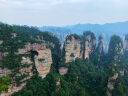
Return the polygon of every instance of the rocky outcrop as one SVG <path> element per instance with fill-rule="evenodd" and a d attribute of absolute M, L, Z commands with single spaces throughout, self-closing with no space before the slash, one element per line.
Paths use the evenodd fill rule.
<path fill-rule="evenodd" d="M 38 51 L 38 55 L 34 57 L 35 63 L 36 68 L 39 74 L 39 77 L 40 75 L 43 79 L 50 71 L 51 66 L 52 62 L 52 58 L 51 51 L 50 49 L 46 49 L 44 50 L 40 50 Z"/>
<path fill-rule="evenodd" d="M 62 68 L 59 68 L 59 72 L 61 75 L 65 75 L 67 73 L 68 69 L 69 68 L 64 67 L 60 67 Z"/>
<path fill-rule="evenodd" d="M 60 78 L 57 80 L 56 81 L 56 90 L 59 91 L 61 87 Z"/>
<path fill-rule="evenodd" d="M 30 44 L 32 43 L 27 43 L 24 48 L 20 49 L 17 50 L 19 51 L 14 53 L 17 54 L 30 54 L 31 51 L 35 51 L 38 52 L 40 50 L 45 50 L 46 49 L 46 45 L 42 43 L 40 44 L 36 43 Z"/>
<path fill-rule="evenodd" d="M 120 70 L 122 71 L 119 71 L 121 76 L 124 76 L 124 70 Z"/>
<path fill-rule="evenodd" d="M 81 42 L 79 39 L 75 39 L 74 36 L 72 36 L 70 41 L 68 38 L 65 44 L 65 56 L 66 62 L 65 60 L 66 63 L 76 59 L 76 58 L 80 58 Z"/>
<path fill-rule="evenodd" d="M 36 43 L 30 44 L 32 43 L 28 43 L 24 46 L 26 47 L 22 49 L 19 49 L 17 53 L 14 54 L 30 54 L 31 51 L 35 51 L 39 54 L 37 55 L 35 55 L 34 58 L 34 62 L 37 70 L 39 74 L 39 77 L 40 75 L 43 79 L 50 71 L 50 69 L 52 62 L 52 57 L 51 50 L 47 48 L 46 47 L 45 43 L 41 43 L 41 44 Z"/>
<path fill-rule="evenodd" d="M 4 69 L 0 68 L 0 78 L 7 75 L 7 74 L 11 74 L 11 70 L 10 70 L 6 68 Z"/>
<path fill-rule="evenodd" d="M 99 36 L 98 45 L 96 50 L 98 53 L 98 60 L 100 60 L 104 53 L 103 48 L 103 35 L 101 35 Z"/>
<path fill-rule="evenodd" d="M 84 56 L 85 60 L 87 58 L 89 58 L 89 56 L 91 53 L 92 51 L 93 53 L 93 48 L 95 45 L 95 39 L 91 38 L 91 36 L 90 35 L 86 36 L 87 41 L 86 39 L 85 44 Z"/>
<path fill-rule="evenodd" d="M 21 74 L 28 73 L 29 73 L 29 77 L 30 77 L 34 74 L 30 71 L 32 70 L 32 66 L 33 62 L 31 61 L 29 57 L 22 57 L 21 63 L 23 64 L 21 65 L 25 65 L 26 63 L 26 66 L 22 68 L 21 67 L 19 71 Z M 20 74 L 19 73 L 19 75 L 20 75 Z"/>
<path fill-rule="evenodd" d="M 107 88 L 108 88 L 107 92 L 107 96 L 112 96 L 111 90 L 115 89 L 114 88 L 115 81 L 118 77 L 118 73 L 116 69 L 114 68 L 112 68 L 112 72 L 115 74 L 113 76 L 109 76 Z M 117 66 L 115 63 L 114 66 Z"/>
<path fill-rule="evenodd" d="M 23 55 L 21 62 L 21 66 L 25 66 L 23 67 L 21 67 L 19 71 L 20 72 L 16 74 L 16 76 L 20 76 L 26 74 L 27 76 L 20 81 L 18 81 L 23 83 L 21 85 L 17 87 L 16 84 L 16 82 L 15 81 L 11 81 L 11 84 L 9 88 L 9 92 L 7 93 L 2 93 L 1 96 L 10 96 L 12 93 L 17 92 L 23 88 L 26 84 L 26 80 L 30 79 L 31 78 L 33 74 L 32 69 L 34 63 L 36 68 L 36 69 L 39 74 L 39 77 L 40 75 L 43 79 L 50 71 L 50 70 L 52 62 L 52 57 L 51 50 L 47 48 L 46 49 L 46 44 L 44 43 L 38 44 L 40 43 L 36 43 L 30 44 L 32 43 L 27 43 L 24 48 L 20 49 L 18 49 L 18 52 L 15 52 L 16 55 L 20 55 L 31 54 L 31 52 L 37 52 L 38 54 L 34 56 L 34 61 L 30 61 L 32 60 L 28 57 L 24 57 Z M 0 77 L 2 77 L 6 75 L 7 74 L 11 74 L 12 72 L 11 70 L 5 69 L 0 69 Z M 2 54 L 2 56 L 5 55 L 7 54 Z"/>
<path fill-rule="evenodd" d="M 7 74 L 11 74 L 11 70 L 10 70 L 6 68 L 2 69 L 4 68 L 0 68 L 0 78 L 7 75 Z M 7 56 L 8 54 L 8 52 L 3 52 L 5 53 L 0 52 L 0 60 L 2 60 L 3 55 L 4 56 Z M 0 65 L 2 65 L 1 61 L 0 63 Z"/>
<path fill-rule="evenodd" d="M 117 44 L 115 48 L 116 54 L 114 57 L 114 61 L 120 62 L 120 57 L 122 46 L 122 44 L 120 43 L 118 44 Z"/>
<path fill-rule="evenodd" d="M 20 81 L 18 82 L 24 82 L 20 85 L 18 87 L 15 81 L 13 81 L 15 80 L 11 81 L 11 85 L 9 87 L 8 93 L 3 92 L 1 95 L 2 96 L 11 96 L 12 93 L 17 92 L 23 88 L 26 84 L 26 80 L 30 79 L 33 74 L 31 71 L 32 69 L 32 65 L 31 64 L 33 63 L 30 59 L 29 57 L 22 57 L 21 63 L 22 63 L 21 67 L 23 64 L 23 67 L 26 63 L 28 65 L 24 66 L 26 67 L 20 68 L 19 73 L 16 74 L 17 77 L 23 75 L 24 74 L 28 75 Z M 6 75 L 7 74 L 12 74 L 12 71 L 8 69 L 0 69 L 0 71 L 3 70 L 3 74 L 4 73 L 2 77 Z"/>
<path fill-rule="evenodd" d="M 11 33 L 12 37 L 10 38 L 15 38 L 17 35 L 17 33 Z"/>
<path fill-rule="evenodd" d="M 99 37 L 97 49 L 99 54 L 102 55 L 103 51 L 103 35 L 100 35 Z"/>

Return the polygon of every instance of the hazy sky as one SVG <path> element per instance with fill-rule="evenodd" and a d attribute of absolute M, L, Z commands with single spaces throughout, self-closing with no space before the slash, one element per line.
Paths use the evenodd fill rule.
<path fill-rule="evenodd" d="M 91 23 L 96 24 L 94 23 L 102 24 L 106 23 L 117 22 L 128 21 L 128 0 L 0 0 L 0 21 L 10 24 L 30 25 L 31 26 L 60 26 L 71 25 L 80 23 L 82 24 L 87 23 Z"/>

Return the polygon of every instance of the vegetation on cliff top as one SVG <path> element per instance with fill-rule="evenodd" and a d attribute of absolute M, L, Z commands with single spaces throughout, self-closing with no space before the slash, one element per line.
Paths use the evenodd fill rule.
<path fill-rule="evenodd" d="M 97 39 L 96 38 L 93 32 L 89 31 L 84 31 L 83 36 L 84 41 L 85 40 L 89 40 L 87 38 L 87 36 L 91 36 L 91 40 Z"/>
<path fill-rule="evenodd" d="M 68 40 L 72 41 L 71 40 L 73 36 L 75 39 L 81 39 L 80 36 L 79 36 L 76 34 L 71 34 L 66 37 L 66 41 Z"/>
<path fill-rule="evenodd" d="M 54 43 L 55 47 L 53 48 L 51 48 L 52 54 L 53 64 L 52 68 L 57 67 L 58 63 L 60 59 L 60 53 L 61 55 L 60 46 L 60 42 L 58 38 L 47 32 L 41 32 L 36 29 L 30 27 L 22 26 L 15 26 L 15 30 L 17 31 L 14 31 L 12 26 L 3 24 L 0 24 L 0 40 L 3 41 L 1 45 L 0 46 L 0 50 L 1 54 L 3 54 L 4 56 L 1 55 L 2 59 L 1 61 L 0 59 L 0 67 L 2 68 L 6 68 L 10 70 L 12 70 L 12 74 L 9 74 L 10 79 L 13 80 L 14 80 L 14 77 L 16 82 L 18 85 L 22 82 L 19 81 L 26 77 L 30 75 L 26 74 L 23 74 L 20 76 L 16 76 L 17 73 L 22 74 L 19 71 L 21 69 L 27 66 L 22 64 L 21 63 L 22 57 L 25 56 L 25 57 L 27 56 L 31 58 L 31 54 L 27 55 L 23 54 L 24 55 L 16 55 L 15 52 L 18 52 L 18 49 L 24 48 L 25 44 L 29 42 L 30 43 L 45 43 L 42 41 L 36 39 L 38 38 L 34 38 L 35 34 L 40 33 L 41 33 L 45 40 L 51 43 L 51 42 Z M 57 71 L 56 69 L 55 71 Z M 28 67 L 28 64 L 27 65 Z"/>

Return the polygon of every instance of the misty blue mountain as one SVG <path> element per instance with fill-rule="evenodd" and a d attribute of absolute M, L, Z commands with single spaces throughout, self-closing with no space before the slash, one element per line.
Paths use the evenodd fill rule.
<path fill-rule="evenodd" d="M 110 37 L 114 34 L 119 35 L 123 40 L 124 42 L 124 34 L 125 36 L 128 32 L 128 21 L 124 22 L 110 23 L 102 24 L 104 25 L 96 24 L 82 24 L 70 25 L 62 27 L 58 27 L 50 26 L 39 27 L 40 30 L 43 31 L 47 31 L 51 32 L 58 37 L 61 41 L 61 43 L 63 43 L 65 39 L 66 36 L 72 33 L 73 34 L 75 33 L 79 35 L 83 35 L 81 34 L 85 31 L 90 31 L 94 32 L 94 33 L 96 37 L 97 38 L 98 38 L 100 34 L 102 34 L 104 38 L 104 50 L 106 51 L 108 50 L 109 40 L 110 42 Z M 97 41 L 99 40 L 95 40 Z"/>

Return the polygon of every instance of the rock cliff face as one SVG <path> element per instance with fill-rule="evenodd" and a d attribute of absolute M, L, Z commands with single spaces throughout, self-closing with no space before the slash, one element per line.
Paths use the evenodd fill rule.
<path fill-rule="evenodd" d="M 85 41 L 85 45 L 84 56 L 85 60 L 87 58 L 89 58 L 89 56 L 91 53 L 92 51 L 93 53 L 93 46 L 95 46 L 95 39 L 92 40 L 91 36 L 89 35 L 85 37 L 88 39 Z"/>
<path fill-rule="evenodd" d="M 30 54 L 31 51 L 35 51 L 39 54 L 34 56 L 34 61 L 38 74 L 39 72 L 39 77 L 40 75 L 43 79 L 50 71 L 50 69 L 52 62 L 52 57 L 51 50 L 47 48 L 46 49 L 46 45 L 42 43 L 40 44 L 36 43 L 32 44 L 28 43 L 24 46 L 26 47 L 22 49 L 19 49 L 17 53 L 14 54 Z"/>
<path fill-rule="evenodd" d="M 43 79 L 50 71 L 51 66 L 52 62 L 52 58 L 51 51 L 50 49 L 47 49 L 43 50 L 39 50 L 38 52 L 38 56 L 36 56 L 34 57 L 35 63 L 36 68 L 39 74 L 39 77 L 40 75 Z"/>
<path fill-rule="evenodd" d="M 116 53 L 116 55 L 114 57 L 114 61 L 120 62 L 120 58 L 121 50 L 123 45 L 120 43 L 118 44 L 117 44 L 115 49 Z"/>
<path fill-rule="evenodd" d="M 107 96 L 112 96 L 112 93 L 109 91 L 112 90 L 114 89 L 114 83 L 110 82 L 113 80 L 116 80 L 118 78 L 118 74 L 117 72 L 114 76 L 109 78 L 107 87 L 108 87 L 109 90 L 107 92 Z"/>
<path fill-rule="evenodd" d="M 80 58 L 81 44 L 80 45 L 81 41 L 79 39 L 75 39 L 74 36 L 72 36 L 70 41 L 68 38 L 65 44 L 65 56 L 66 62 L 65 60 L 66 63 L 76 59 L 77 57 Z"/>
<path fill-rule="evenodd" d="M 103 35 L 100 35 L 99 37 L 97 49 L 98 51 L 98 53 L 102 54 L 103 52 Z"/>
<path fill-rule="evenodd" d="M 67 40 L 66 38 L 64 49 L 65 49 L 65 63 L 71 62 L 72 61 L 76 59 L 77 58 L 82 58 L 81 53 L 81 40 L 79 39 L 77 39 L 73 36 L 71 36 L 70 40 L 67 36 Z M 66 74 L 68 70 L 68 68 L 64 67 L 60 67 L 59 69 L 59 73 L 62 75 Z"/>
<path fill-rule="evenodd" d="M 111 90 L 115 89 L 114 88 L 114 83 L 116 82 L 114 82 L 118 77 L 118 73 L 115 68 L 112 68 L 112 72 L 116 73 L 112 76 L 109 76 L 107 88 L 108 88 L 107 92 L 107 96 L 112 96 Z M 118 66 L 116 64 L 113 66 Z"/>
<path fill-rule="evenodd" d="M 72 61 L 76 59 L 77 58 L 83 59 L 84 57 L 82 56 L 85 56 L 85 60 L 87 57 L 88 59 L 90 54 L 92 54 L 90 53 L 94 51 L 95 47 L 95 37 L 90 35 L 92 35 L 92 33 L 88 33 L 90 34 L 85 36 L 87 37 L 85 37 L 86 39 L 83 45 L 81 42 L 82 42 L 79 36 L 75 35 L 76 34 L 68 36 L 67 37 L 65 43 L 64 50 L 65 48 L 65 63 L 71 62 Z M 59 69 L 59 73 L 62 75 L 66 74 L 68 70 L 68 68 L 64 67 L 60 67 Z"/>

